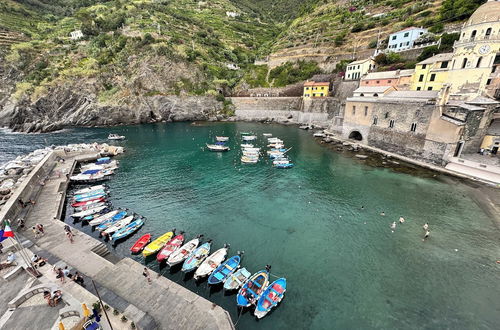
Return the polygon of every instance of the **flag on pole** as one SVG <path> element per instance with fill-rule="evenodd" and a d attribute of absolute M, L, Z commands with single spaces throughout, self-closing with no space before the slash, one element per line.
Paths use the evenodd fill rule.
<path fill-rule="evenodd" d="M 5 222 L 5 224 L 2 235 L 2 238 L 14 237 L 14 233 L 11 228 L 9 223 L 6 219 Z"/>
<path fill-rule="evenodd" d="M 2 242 L 2 241 L 7 239 L 7 237 L 3 237 L 4 232 L 3 228 L 1 231 L 0 229 L 0 242 Z"/>

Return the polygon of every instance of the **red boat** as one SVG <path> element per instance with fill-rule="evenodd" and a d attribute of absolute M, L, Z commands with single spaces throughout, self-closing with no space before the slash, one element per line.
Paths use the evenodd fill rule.
<path fill-rule="evenodd" d="M 130 251 L 133 253 L 139 253 L 151 240 L 151 233 L 150 235 L 149 233 L 144 235 L 136 241 L 134 245 L 130 248 Z"/>
<path fill-rule="evenodd" d="M 105 200 L 105 198 L 104 197 L 100 197 L 95 199 L 83 202 L 77 202 L 70 205 L 73 207 L 79 207 L 91 204 L 99 203 L 100 202 L 104 202 Z"/>
<path fill-rule="evenodd" d="M 182 233 L 172 238 L 162 249 L 157 255 L 156 257 L 158 262 L 160 262 L 160 263 L 165 260 L 184 243 L 184 236 Z"/>

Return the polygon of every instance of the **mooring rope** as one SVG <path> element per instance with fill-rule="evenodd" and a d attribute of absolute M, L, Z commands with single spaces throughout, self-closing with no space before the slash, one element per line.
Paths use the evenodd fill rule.
<path fill-rule="evenodd" d="M 239 321 L 243 311 L 243 308 L 240 308 L 240 312 L 237 320 L 235 324 L 234 322 L 234 327 L 236 327 Z"/>

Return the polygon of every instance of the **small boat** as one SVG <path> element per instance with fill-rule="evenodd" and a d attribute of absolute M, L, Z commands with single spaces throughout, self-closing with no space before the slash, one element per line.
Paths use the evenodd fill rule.
<path fill-rule="evenodd" d="M 89 222 L 110 213 L 112 214 L 109 216 L 112 216 L 119 212 L 116 209 L 115 211 L 111 211 L 102 215 L 98 214 L 87 215 L 87 216 L 80 219 L 80 220 Z M 98 206 L 103 206 L 101 205 L 100 205 Z"/>
<path fill-rule="evenodd" d="M 73 197 L 73 199 L 83 198 L 107 193 L 107 191 L 105 190 L 96 190 L 94 191 L 82 194 L 75 194 Z"/>
<path fill-rule="evenodd" d="M 114 210 L 93 219 L 89 222 L 89 225 L 94 226 L 98 225 L 105 221 L 115 218 L 120 219 L 126 216 L 127 212 L 125 211 Z"/>
<path fill-rule="evenodd" d="M 96 165 L 107 164 L 111 163 L 111 158 L 109 157 L 100 157 L 102 158 L 98 158 L 95 163 Z"/>
<path fill-rule="evenodd" d="M 315 137 L 325 137 L 325 134 L 321 131 L 319 131 L 315 133 L 312 135 Z"/>
<path fill-rule="evenodd" d="M 252 148 L 255 146 L 252 144 L 241 144 L 241 147 L 244 148 Z"/>
<path fill-rule="evenodd" d="M 216 136 L 216 141 L 221 142 L 225 142 L 229 141 L 229 137 L 221 136 Z"/>
<path fill-rule="evenodd" d="M 143 257 L 147 257 L 157 252 L 171 239 L 174 234 L 175 229 L 162 235 L 156 239 L 146 246 L 142 252 Z"/>
<path fill-rule="evenodd" d="M 108 207 L 106 206 L 101 206 L 99 207 L 90 209 L 83 211 L 78 212 L 71 215 L 71 217 L 75 218 L 79 218 L 98 213 L 106 209 Z"/>
<path fill-rule="evenodd" d="M 79 212 L 94 208 L 101 207 L 99 206 L 104 206 L 108 205 L 106 202 L 102 201 L 96 201 L 95 203 L 87 204 L 82 206 L 76 207 L 74 209 L 75 212 Z"/>
<path fill-rule="evenodd" d="M 254 164 L 258 162 L 258 157 L 254 157 L 242 156 L 241 158 L 241 162 L 247 164 Z"/>
<path fill-rule="evenodd" d="M 272 134 L 270 133 L 263 133 L 262 135 L 265 137 L 272 137 Z"/>
<path fill-rule="evenodd" d="M 106 188 L 106 186 L 104 185 L 96 185 L 91 187 L 85 188 L 78 190 L 73 193 L 74 195 L 85 194 L 94 191 L 101 190 L 105 190 Z"/>
<path fill-rule="evenodd" d="M 133 221 L 124 227 L 116 231 L 111 237 L 113 241 L 116 241 L 126 237 L 132 234 L 136 231 L 144 224 L 144 218 L 140 218 Z"/>
<path fill-rule="evenodd" d="M 268 143 L 283 143 L 283 140 L 280 139 L 276 137 L 271 137 L 273 138 L 268 138 Z"/>
<path fill-rule="evenodd" d="M 242 135 L 242 140 L 245 141 L 252 141 L 257 139 L 257 136 L 253 135 L 244 135 L 243 137 Z"/>
<path fill-rule="evenodd" d="M 279 278 L 268 286 L 261 296 L 258 301 L 255 309 L 254 314 L 259 319 L 263 317 L 282 300 L 286 291 L 286 278 Z"/>
<path fill-rule="evenodd" d="M 224 280 L 224 285 L 223 287 L 225 291 L 235 290 L 239 289 L 249 278 L 252 274 L 245 268 L 241 268 L 233 274 L 227 277 L 225 281 Z"/>
<path fill-rule="evenodd" d="M 82 173 L 87 171 L 94 170 L 102 171 L 107 170 L 116 170 L 118 167 L 118 165 L 116 161 L 113 161 L 113 162 L 106 164 L 101 164 L 101 165 L 93 163 L 85 165 L 80 168 L 80 170 Z"/>
<path fill-rule="evenodd" d="M 110 140 L 124 140 L 125 138 L 125 136 L 116 134 L 109 133 L 111 134 L 109 134 L 107 139 Z"/>
<path fill-rule="evenodd" d="M 113 174 L 113 171 L 109 170 L 102 171 L 98 170 L 89 170 L 84 173 L 81 173 L 70 177 L 71 181 L 88 183 L 97 182 L 110 179 L 109 178 L 109 176 Z"/>
<path fill-rule="evenodd" d="M 98 199 L 99 198 L 104 198 L 108 195 L 107 194 L 103 192 L 104 193 L 97 193 L 93 195 L 85 196 L 86 197 L 73 198 L 74 202 L 84 202 Z"/>
<path fill-rule="evenodd" d="M 241 135 L 251 135 L 254 133 L 248 132 L 240 132 Z"/>
<path fill-rule="evenodd" d="M 131 252 L 134 253 L 139 253 L 151 240 L 151 234 L 147 233 L 139 238 L 130 249 Z"/>
<path fill-rule="evenodd" d="M 284 164 L 278 164 L 274 165 L 275 168 L 282 169 L 288 169 L 294 167 L 294 164 L 292 163 L 286 163 Z"/>
<path fill-rule="evenodd" d="M 269 272 L 266 270 L 261 270 L 250 277 L 250 278 L 243 286 L 239 291 L 237 297 L 237 305 L 240 307 L 247 307 L 251 305 L 256 303 L 267 286 L 269 281 Z"/>
<path fill-rule="evenodd" d="M 301 129 L 308 130 L 308 129 L 312 129 L 313 128 L 309 125 L 303 125 L 298 127 Z"/>
<path fill-rule="evenodd" d="M 171 254 L 181 247 L 184 241 L 184 236 L 182 232 L 180 234 L 174 237 L 168 242 L 165 245 L 157 255 L 156 257 L 157 261 L 161 263 L 162 262 L 168 259 Z"/>
<path fill-rule="evenodd" d="M 101 196 L 102 197 L 98 197 L 84 201 L 79 202 L 75 202 L 70 205 L 73 207 L 79 207 L 91 204 L 97 204 L 95 203 L 105 202 L 105 198 Z"/>
<path fill-rule="evenodd" d="M 217 267 L 212 273 L 209 277 L 207 281 L 209 285 L 215 285 L 224 282 L 238 267 L 240 263 L 241 259 L 240 255 L 237 255 L 230 258 Z"/>
<path fill-rule="evenodd" d="M 107 235 L 111 234 L 125 227 L 129 224 L 134 220 L 134 216 L 132 215 L 131 215 L 119 220 L 114 222 L 104 230 L 102 232 Z"/>
<path fill-rule="evenodd" d="M 211 241 L 208 241 L 195 249 L 184 262 L 181 271 L 185 272 L 189 272 L 193 271 L 203 262 L 210 252 L 211 245 Z"/>
<path fill-rule="evenodd" d="M 224 247 L 216 251 L 205 259 L 196 270 L 193 277 L 196 281 L 197 280 L 204 277 L 209 275 L 223 262 L 227 255 L 228 248 L 225 245 Z"/>
<path fill-rule="evenodd" d="M 191 253 L 193 251 L 197 248 L 200 242 L 200 237 L 201 239 L 202 235 L 200 235 L 196 238 L 191 240 L 185 244 L 177 250 L 171 254 L 167 260 L 167 264 L 171 267 L 184 261 Z"/>
<path fill-rule="evenodd" d="M 279 158 L 281 159 L 277 159 L 273 160 L 273 165 L 283 165 L 291 163 L 289 162 L 291 161 L 285 158 Z"/>
<path fill-rule="evenodd" d="M 100 223 L 96 228 L 97 230 L 102 231 L 103 231 L 111 226 L 118 221 L 119 221 L 127 217 L 127 213 L 125 212 L 120 212 L 111 218 Z"/>
<path fill-rule="evenodd" d="M 230 148 L 224 145 L 210 144 L 206 144 L 207 147 L 210 151 L 221 152 L 229 151 L 230 149 Z"/>

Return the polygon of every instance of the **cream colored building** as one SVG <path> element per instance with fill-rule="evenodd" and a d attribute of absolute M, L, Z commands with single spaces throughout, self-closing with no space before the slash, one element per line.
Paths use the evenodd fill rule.
<path fill-rule="evenodd" d="M 453 99 L 470 100 L 478 96 L 485 96 L 494 97 L 500 88 L 500 1 L 489 0 L 475 11 L 464 25 L 461 31 L 460 39 L 455 43 L 451 66 L 448 79 L 449 83 L 449 97 Z"/>
<path fill-rule="evenodd" d="M 372 58 L 367 58 L 369 59 L 360 60 L 349 63 L 346 68 L 345 75 L 345 80 L 358 80 L 367 73 L 374 69 L 375 67 L 375 63 Z"/>

